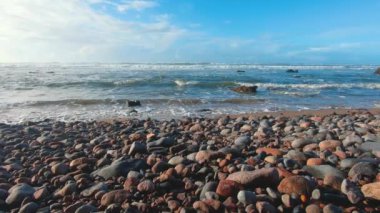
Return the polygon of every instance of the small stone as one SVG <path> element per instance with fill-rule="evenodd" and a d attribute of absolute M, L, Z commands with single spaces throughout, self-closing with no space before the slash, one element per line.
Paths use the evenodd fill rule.
<path fill-rule="evenodd" d="M 271 164 L 276 164 L 277 162 L 277 156 L 269 156 L 265 157 L 264 161 L 265 161 Z"/>
<path fill-rule="evenodd" d="M 95 206 L 88 204 L 84 205 L 83 205 L 76 209 L 75 213 L 88 213 L 97 212 L 98 210 Z"/>
<path fill-rule="evenodd" d="M 186 160 L 184 157 L 180 156 L 175 156 L 171 158 L 168 162 L 170 164 L 176 166 L 176 165 L 184 163 Z"/>
<path fill-rule="evenodd" d="M 146 145 L 142 143 L 138 142 L 134 141 L 136 142 L 133 142 L 128 153 L 128 155 L 133 155 L 137 153 L 145 153 L 146 151 Z"/>
<path fill-rule="evenodd" d="M 364 196 L 361 191 L 359 187 L 349 180 L 348 179 L 344 179 L 342 182 L 341 187 L 341 191 L 345 194 L 346 194 L 348 199 L 352 204 L 356 204 L 360 202 L 360 201 L 364 199 Z"/>
<path fill-rule="evenodd" d="M 373 182 L 375 183 L 370 183 L 366 184 L 361 187 L 361 191 L 362 191 L 365 197 L 371 198 L 376 200 L 380 200 L 380 182 Z"/>
<path fill-rule="evenodd" d="M 380 143 L 378 142 L 366 142 L 362 144 L 359 147 L 359 149 L 366 152 L 370 151 L 373 152 L 380 151 Z"/>
<path fill-rule="evenodd" d="M 353 134 L 347 136 L 343 141 L 344 142 L 342 142 L 345 147 L 350 146 L 354 144 L 361 144 L 363 142 L 361 138 L 354 133 L 351 133 Z"/>
<path fill-rule="evenodd" d="M 217 193 L 211 191 L 207 191 L 205 194 L 205 199 L 208 200 L 219 200 L 219 197 Z"/>
<path fill-rule="evenodd" d="M 300 163 L 303 164 L 305 163 L 307 159 L 304 153 L 297 150 L 290 150 L 285 156 L 286 158 L 291 159 Z"/>
<path fill-rule="evenodd" d="M 273 148 L 269 148 L 263 147 L 262 148 L 258 148 L 256 151 L 257 154 L 264 152 L 269 155 L 278 156 L 282 156 L 283 154 L 283 152 L 281 150 Z"/>
<path fill-rule="evenodd" d="M 278 191 L 282 193 L 289 194 L 296 193 L 294 194 L 303 195 L 310 195 L 313 189 L 313 184 L 307 179 L 301 176 L 292 176 L 283 179 L 278 186 Z"/>
<path fill-rule="evenodd" d="M 101 205 L 104 206 L 109 206 L 110 204 L 117 203 L 122 203 L 130 197 L 131 195 L 128 191 L 122 190 L 113 190 L 115 191 L 111 191 L 103 195 L 101 199 Z"/>
<path fill-rule="evenodd" d="M 189 131 L 194 132 L 199 132 L 203 130 L 203 128 L 200 124 L 196 123 L 198 124 L 194 124 L 189 130 Z"/>
<path fill-rule="evenodd" d="M 297 139 L 296 139 L 293 141 L 291 143 L 292 148 L 300 148 L 304 147 L 304 146 L 309 144 L 313 142 L 309 139 L 305 138 L 299 138 Z"/>
<path fill-rule="evenodd" d="M 321 213 L 321 209 L 318 205 L 314 204 L 311 204 L 307 206 L 305 210 L 306 212 L 307 213 Z"/>
<path fill-rule="evenodd" d="M 215 191 L 217 187 L 217 183 L 213 181 L 209 181 L 211 182 L 208 182 L 204 185 L 200 194 L 200 199 L 202 199 L 206 198 L 205 193 L 209 191 L 215 192 Z"/>
<path fill-rule="evenodd" d="M 34 202 L 30 202 L 24 205 L 20 208 L 19 213 L 28 213 L 37 212 L 37 211 L 39 207 L 40 206 L 36 203 Z"/>
<path fill-rule="evenodd" d="M 168 208 L 172 211 L 176 211 L 178 208 L 179 210 L 180 204 L 178 201 L 175 200 L 170 200 L 167 202 Z"/>
<path fill-rule="evenodd" d="M 202 201 L 196 201 L 193 203 L 193 207 L 195 210 L 199 210 L 196 212 L 202 212 L 207 213 L 209 212 L 209 208 L 208 208 L 207 204 Z"/>
<path fill-rule="evenodd" d="M 319 147 L 321 151 L 328 150 L 334 150 L 338 147 L 342 145 L 342 142 L 341 142 L 337 140 L 324 140 L 319 143 Z"/>
<path fill-rule="evenodd" d="M 26 198 L 31 198 L 33 195 L 35 191 L 35 189 L 27 184 L 23 183 L 19 184 L 17 184 L 9 189 L 8 192 L 9 194 L 6 200 L 6 204 L 10 205 L 12 206 L 21 204 L 22 201 Z"/>
<path fill-rule="evenodd" d="M 338 176 L 339 177 L 344 178 L 344 176 L 343 172 L 338 169 L 333 167 L 329 165 L 317 165 L 313 166 L 304 166 L 303 169 L 304 170 L 309 173 L 313 176 L 317 178 L 323 179 L 325 176 L 330 175 Z"/>
<path fill-rule="evenodd" d="M 238 192 L 239 188 L 239 184 L 234 181 L 230 180 L 220 180 L 216 190 L 216 193 L 222 196 L 227 197 L 232 196 Z"/>
<path fill-rule="evenodd" d="M 260 201 L 256 203 L 256 207 L 259 213 L 276 213 L 278 212 L 276 208 L 270 203 L 265 201 Z"/>
<path fill-rule="evenodd" d="M 366 162 L 358 162 L 360 163 L 356 163 L 350 170 L 348 174 L 348 178 L 349 177 L 353 180 L 359 180 L 363 178 L 363 177 L 367 177 L 373 180 L 377 173 L 376 169 L 375 168 L 372 163 Z"/>
<path fill-rule="evenodd" d="M 248 145 L 250 141 L 250 137 L 246 136 L 241 136 L 237 138 L 234 142 L 235 145 L 240 146 L 244 146 Z"/>
<path fill-rule="evenodd" d="M 214 151 L 206 150 L 202 150 L 198 152 L 197 152 L 195 156 L 195 160 L 200 164 L 205 163 L 203 162 L 208 162 L 219 157 L 222 157 L 223 155 L 224 154 Z"/>
<path fill-rule="evenodd" d="M 253 186 L 264 187 L 269 186 L 269 187 L 277 185 L 279 182 L 279 174 L 277 169 L 273 168 L 263 168 L 258 170 L 250 171 L 243 171 L 237 172 L 230 174 L 227 178 L 227 180 L 231 180 L 245 186 Z"/>
<path fill-rule="evenodd" d="M 323 213 L 343 213 L 343 210 L 339 207 L 332 204 L 330 204 L 326 205 L 323 209 Z"/>
<path fill-rule="evenodd" d="M 327 186 L 329 186 L 337 190 L 340 190 L 341 188 L 341 184 L 343 180 L 343 178 L 338 176 L 336 176 L 333 174 L 329 175 L 326 175 L 323 180 L 323 184 Z"/>
<path fill-rule="evenodd" d="M 237 197 L 238 201 L 244 204 L 245 205 L 251 204 L 255 204 L 256 200 L 256 195 L 255 193 L 251 191 L 242 190 L 238 192 Z"/>
<path fill-rule="evenodd" d="M 46 187 L 43 187 L 38 189 L 34 192 L 33 196 L 34 200 L 39 201 L 49 196 L 49 192 Z"/>
<path fill-rule="evenodd" d="M 309 158 L 307 161 L 306 165 L 308 166 L 321 165 L 324 163 L 324 160 L 320 158 Z"/>
<path fill-rule="evenodd" d="M 139 184 L 138 184 L 137 188 L 140 192 L 147 193 L 154 191 L 155 187 L 153 182 L 150 180 L 145 180 L 143 181 Z"/>
<path fill-rule="evenodd" d="M 91 175 L 94 176 L 100 176 L 104 178 L 104 179 L 108 179 L 112 177 L 125 176 L 127 175 L 129 171 L 133 170 L 134 171 L 139 171 L 139 170 L 147 168 L 147 165 L 145 161 L 141 159 L 129 159 L 127 160 L 119 159 L 115 161 L 110 165 L 94 171 Z"/>
<path fill-rule="evenodd" d="M 52 173 L 56 175 L 60 175 L 65 174 L 69 172 L 70 168 L 67 164 L 63 163 L 58 163 L 54 165 L 53 165 L 51 169 Z"/>
<path fill-rule="evenodd" d="M 62 188 L 58 190 L 55 194 L 55 196 L 62 197 L 67 196 L 65 195 L 69 195 L 73 193 L 77 190 L 77 186 L 75 182 L 71 182 L 71 181 L 69 182 Z"/>
<path fill-rule="evenodd" d="M 91 197 L 97 193 L 99 191 L 107 191 L 108 189 L 108 188 L 107 184 L 106 184 L 102 182 L 101 182 L 99 183 L 98 183 L 86 189 L 81 192 L 81 195 L 85 197 Z"/>

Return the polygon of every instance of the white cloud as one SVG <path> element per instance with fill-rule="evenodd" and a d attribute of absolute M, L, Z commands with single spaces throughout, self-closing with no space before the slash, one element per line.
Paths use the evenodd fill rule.
<path fill-rule="evenodd" d="M 151 22 L 141 22 L 121 20 L 96 10 L 90 6 L 95 3 L 100 4 L 108 4 L 101 0 L 89 0 L 85 1 L 67 0 L 58 0 L 53 2 L 49 0 L 14 0 L 10 1 L 0 1 L 0 62 L 25 61 L 104 61 L 125 61 L 138 59 L 140 55 L 147 56 L 157 54 L 167 49 L 187 31 L 171 24 L 168 16 L 164 15 Z M 135 10 L 140 4 L 136 4 Z"/>
<path fill-rule="evenodd" d="M 311 47 L 306 50 L 306 52 L 331 52 L 344 50 L 356 48 L 361 47 L 361 43 L 357 42 L 353 42 L 355 43 L 341 43 L 333 45 L 321 46 L 315 47 Z"/>
<path fill-rule="evenodd" d="M 130 10 L 134 10 L 141 11 L 146 9 L 151 8 L 158 6 L 158 5 L 156 2 L 147 0 L 129 0 L 131 1 L 126 1 L 122 3 L 117 5 L 117 7 L 118 11 L 123 12 Z"/>

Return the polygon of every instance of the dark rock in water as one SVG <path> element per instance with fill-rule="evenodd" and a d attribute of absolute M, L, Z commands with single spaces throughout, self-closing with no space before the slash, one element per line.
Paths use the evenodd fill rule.
<path fill-rule="evenodd" d="M 288 73 L 298 73 L 298 70 L 296 69 L 289 69 L 285 71 Z"/>
<path fill-rule="evenodd" d="M 246 71 L 242 70 L 237 70 L 238 73 L 244 73 Z"/>
<path fill-rule="evenodd" d="M 141 102 L 138 100 L 129 100 L 127 101 L 128 107 L 130 107 L 141 106 Z"/>
<path fill-rule="evenodd" d="M 209 109 L 199 109 L 201 110 L 197 110 L 197 112 L 211 112 L 213 110 Z"/>
<path fill-rule="evenodd" d="M 127 176 L 128 172 L 133 170 L 134 171 L 138 171 L 142 169 L 146 169 L 147 165 L 145 161 L 140 159 L 129 159 L 125 160 L 121 159 L 119 159 L 115 161 L 110 165 L 97 170 L 92 173 L 92 176 L 100 176 L 106 179 L 108 179 L 112 177 L 123 176 Z"/>
<path fill-rule="evenodd" d="M 256 93 L 258 87 L 256 86 L 240 86 L 238 87 L 230 89 L 232 90 L 239 93 Z"/>
<path fill-rule="evenodd" d="M 375 72 L 375 74 L 380 75 L 380 67 L 378 67 Z"/>

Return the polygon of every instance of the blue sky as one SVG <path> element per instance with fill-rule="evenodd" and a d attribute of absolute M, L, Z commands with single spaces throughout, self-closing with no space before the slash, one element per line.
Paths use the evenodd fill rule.
<path fill-rule="evenodd" d="M 280 63 L 295 64 L 380 64 L 380 0 L 315 0 L 309 1 L 299 0 L 179 0 L 58 0 L 53 3 L 47 0 L 0 1 L 0 47 L 0 62 L 177 62 L 259 63 L 274 64 Z"/>

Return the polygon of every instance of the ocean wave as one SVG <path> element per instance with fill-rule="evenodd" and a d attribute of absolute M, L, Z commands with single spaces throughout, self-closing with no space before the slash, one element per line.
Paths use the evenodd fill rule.
<path fill-rule="evenodd" d="M 255 83 L 239 82 L 236 84 L 244 86 L 250 86 L 257 85 L 259 89 L 262 88 L 270 90 L 283 89 L 340 89 L 338 88 L 347 89 L 355 88 L 370 89 L 380 89 L 380 83 L 352 83 L 332 84 L 287 84 L 267 83 Z"/>
<path fill-rule="evenodd" d="M 16 103 L 9 105 L 9 107 L 28 106 L 32 107 L 55 106 L 73 106 L 71 107 L 79 106 L 102 105 L 127 105 L 128 99 L 66 99 L 62 100 L 42 101 L 32 101 L 28 102 Z M 249 99 L 232 98 L 228 99 L 144 99 L 140 100 L 142 105 L 160 105 L 164 104 L 169 105 L 190 105 L 213 104 L 250 104 L 261 103 L 265 102 L 265 99 Z"/>
<path fill-rule="evenodd" d="M 321 91 L 312 91 L 308 92 L 294 91 L 274 91 L 274 94 L 285 95 L 287 95 L 297 97 L 314 97 L 319 95 Z"/>
<path fill-rule="evenodd" d="M 137 78 L 139 79 L 131 79 L 112 81 L 75 81 L 61 82 L 49 83 L 45 84 L 45 86 L 53 88 L 62 87 L 83 86 L 104 87 L 115 87 L 128 86 L 132 86 L 140 84 L 149 82 L 149 79 Z"/>
<path fill-rule="evenodd" d="M 199 81 L 189 81 L 179 80 L 175 80 L 174 83 L 178 86 L 182 87 L 183 86 L 190 85 L 194 85 L 199 84 Z"/>
<path fill-rule="evenodd" d="M 101 68 L 122 70 L 155 71 L 167 71 L 190 70 L 234 70 L 232 71 L 241 70 L 285 70 L 289 69 L 308 70 L 365 70 L 369 69 L 374 70 L 378 66 L 374 65 L 297 65 L 279 64 L 275 65 L 259 64 L 235 64 L 213 63 L 144 63 L 75 63 L 24 63 L 14 64 L 0 63 L 0 68 L 57 68 L 61 69 L 80 68 Z"/>

